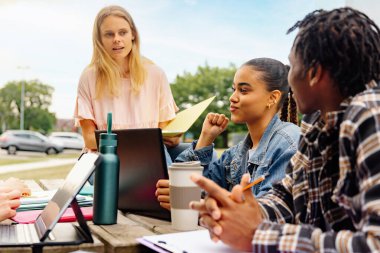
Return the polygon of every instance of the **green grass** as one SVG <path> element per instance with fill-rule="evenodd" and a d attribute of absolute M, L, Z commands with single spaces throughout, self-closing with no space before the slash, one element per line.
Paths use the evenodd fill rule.
<path fill-rule="evenodd" d="M 14 177 L 22 179 L 31 179 L 35 180 L 44 179 L 61 179 L 65 178 L 68 173 L 73 166 L 74 165 L 71 164 L 67 165 L 60 166 L 54 167 L 52 167 L 40 169 L 21 171 L 6 173 L 0 175 L 0 180 L 2 180 L 6 179 L 10 177 Z"/>
<path fill-rule="evenodd" d="M 25 156 L 24 156 L 21 158 L 17 157 L 17 155 L 15 156 L 7 156 L 10 158 L 6 158 L 2 157 L 0 161 L 0 166 L 5 165 L 18 164 L 22 163 L 26 163 L 37 162 L 46 161 L 50 159 L 69 158 L 75 158 L 79 157 L 79 153 L 62 153 L 64 154 L 53 155 L 41 157 Z"/>

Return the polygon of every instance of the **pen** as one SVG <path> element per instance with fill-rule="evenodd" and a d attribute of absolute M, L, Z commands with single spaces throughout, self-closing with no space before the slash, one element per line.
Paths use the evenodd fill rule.
<path fill-rule="evenodd" d="M 252 187 L 263 181 L 268 174 L 268 173 L 265 174 L 259 177 L 249 184 L 244 187 L 243 190 L 244 191 L 251 188 Z"/>

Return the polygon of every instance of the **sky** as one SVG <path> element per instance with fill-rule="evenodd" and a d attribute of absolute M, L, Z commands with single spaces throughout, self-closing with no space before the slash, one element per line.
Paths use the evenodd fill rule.
<path fill-rule="evenodd" d="M 113 4 L 120 5 L 130 12 L 140 33 L 142 54 L 152 60 L 165 71 L 171 83 L 177 76 L 187 72 L 194 73 L 198 66 L 227 67 L 232 63 L 238 66 L 250 59 L 258 57 L 271 57 L 286 63 L 295 33 L 286 36 L 286 31 L 298 20 L 302 19 L 307 13 L 319 8 L 328 9 L 351 5 L 366 12 L 371 18 L 378 18 L 380 11 L 380 1 L 372 0 L 225 0 L 122 0 L 118 1 L 90 0 L 0 0 L 0 88 L 10 81 L 37 79 L 43 83 L 54 87 L 52 105 L 50 109 L 59 118 L 73 118 L 78 81 L 82 71 L 89 64 L 92 54 L 92 29 L 95 16 L 101 8 Z M 380 20 L 375 20 L 379 25 Z"/>

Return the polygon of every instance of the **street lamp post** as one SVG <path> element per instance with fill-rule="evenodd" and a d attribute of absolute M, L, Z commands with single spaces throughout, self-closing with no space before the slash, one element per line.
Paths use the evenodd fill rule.
<path fill-rule="evenodd" d="M 23 80 L 21 86 L 21 95 L 20 112 L 20 130 L 24 130 L 24 104 L 25 88 L 25 80 Z"/>
<path fill-rule="evenodd" d="M 24 105 L 25 91 L 25 87 L 26 81 L 27 80 L 22 80 L 21 85 L 21 93 L 20 110 L 20 130 L 23 130 L 24 128 Z M 24 71 L 30 68 L 28 67 L 30 66 L 18 66 L 17 68 Z M 24 79 L 25 79 L 25 75 L 24 74 Z"/>

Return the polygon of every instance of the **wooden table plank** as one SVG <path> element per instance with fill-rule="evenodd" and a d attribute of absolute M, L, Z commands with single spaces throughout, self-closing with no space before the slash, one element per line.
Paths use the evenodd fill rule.
<path fill-rule="evenodd" d="M 63 185 L 64 181 L 64 179 L 39 179 L 40 183 L 45 189 L 50 190 L 58 189 L 59 187 Z"/>
<path fill-rule="evenodd" d="M 94 252 L 96 252 L 100 253 L 105 252 L 105 247 L 104 245 L 97 237 L 93 236 L 94 242 L 95 243 L 85 243 L 78 245 L 55 246 L 47 246 L 43 248 L 43 253 L 67 253 L 79 250 Z"/>
<path fill-rule="evenodd" d="M 184 232 L 182 231 L 176 230 L 172 228 L 171 223 L 171 222 L 143 216 L 130 213 L 125 213 L 124 215 L 128 218 L 136 222 L 137 223 L 142 225 L 156 234 L 164 234 L 169 233 Z M 198 230 L 206 229 L 204 227 L 198 226 Z"/>
<path fill-rule="evenodd" d="M 120 211 L 118 214 L 117 224 L 111 225 L 103 225 L 99 226 L 94 224 L 90 225 L 91 231 L 96 234 L 105 245 L 105 252 L 110 253 L 139 252 L 153 252 L 144 246 L 139 244 L 136 240 L 137 238 L 148 235 L 153 235 L 156 234 L 146 228 L 122 215 Z"/>
<path fill-rule="evenodd" d="M 23 180 L 26 185 L 30 188 L 32 192 L 35 191 L 43 191 L 44 189 L 34 180 Z"/>
<path fill-rule="evenodd" d="M 32 253 L 32 249 L 28 247 L 8 247 L 4 248 L 0 247 L 0 252 L 3 253 Z"/>

